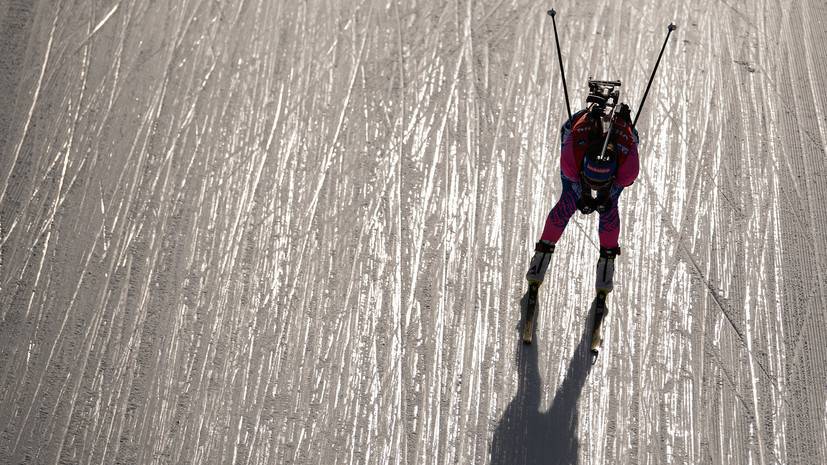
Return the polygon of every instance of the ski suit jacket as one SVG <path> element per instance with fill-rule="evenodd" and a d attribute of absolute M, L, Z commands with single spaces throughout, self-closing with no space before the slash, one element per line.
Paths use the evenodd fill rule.
<path fill-rule="evenodd" d="M 564 176 L 569 180 L 576 183 L 580 183 L 580 173 L 584 157 L 589 146 L 594 139 L 590 140 L 591 124 L 588 120 L 588 113 L 585 109 L 574 114 L 570 120 L 565 123 L 562 129 L 561 170 Z M 632 184 L 639 174 L 638 139 L 637 133 L 628 122 L 616 117 L 611 141 L 615 144 L 618 156 L 618 167 L 615 177 L 614 184 L 621 187 L 626 187 Z"/>

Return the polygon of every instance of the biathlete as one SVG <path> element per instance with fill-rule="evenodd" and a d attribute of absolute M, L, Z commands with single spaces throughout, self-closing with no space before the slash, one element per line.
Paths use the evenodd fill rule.
<path fill-rule="evenodd" d="M 613 288 L 614 260 L 621 252 L 619 244 L 620 220 L 618 203 L 623 190 L 634 182 L 639 173 L 638 136 L 633 127 L 628 106 L 620 103 L 616 112 L 611 112 L 608 116 L 601 105 L 592 104 L 575 114 L 561 127 L 561 165 L 562 195 L 547 216 L 542 234 L 535 246 L 535 253 L 531 261 L 526 277 L 531 285 L 539 286 L 543 281 L 557 242 L 561 237 L 572 215 L 578 210 L 585 214 L 599 212 L 599 225 L 600 257 L 598 261 L 596 277 L 596 291 L 604 298 Z M 610 134 L 607 141 L 607 129 Z"/>

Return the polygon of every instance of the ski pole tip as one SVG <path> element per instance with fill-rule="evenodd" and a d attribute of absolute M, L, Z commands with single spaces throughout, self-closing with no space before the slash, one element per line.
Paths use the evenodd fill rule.
<path fill-rule="evenodd" d="M 547 14 L 553 18 L 555 17 L 556 13 L 557 12 L 553 9 L 551 9 L 547 11 Z"/>
<path fill-rule="evenodd" d="M 674 23 L 670 23 L 668 26 L 668 30 L 669 32 L 673 31 L 677 29 L 677 27 Z"/>

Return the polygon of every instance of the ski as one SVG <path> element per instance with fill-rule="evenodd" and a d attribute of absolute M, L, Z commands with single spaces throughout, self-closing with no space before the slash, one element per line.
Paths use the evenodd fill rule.
<path fill-rule="evenodd" d="M 526 312 L 522 335 L 523 342 L 527 345 L 532 343 L 535 320 L 536 320 L 538 296 L 539 284 L 535 283 L 530 283 L 528 293 L 527 291 Z"/>
<path fill-rule="evenodd" d="M 606 304 L 607 293 L 599 290 L 595 300 L 595 310 L 592 331 L 591 343 L 592 363 L 596 361 L 599 351 L 602 346 L 603 339 L 602 334 L 602 327 L 603 321 L 608 311 Z"/>

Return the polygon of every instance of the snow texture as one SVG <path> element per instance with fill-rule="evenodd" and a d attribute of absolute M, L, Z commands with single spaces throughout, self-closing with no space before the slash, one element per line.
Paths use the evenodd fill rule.
<path fill-rule="evenodd" d="M 822 81 L 827 74 L 827 4 L 823 1 L 562 1 L 551 6 L 528 0 L 280 1 L 0 0 L 0 430 L 0 464 L 450 464 L 459 463 L 700 464 L 827 464 L 827 208 L 827 102 Z M 583 106 L 588 76 L 623 80 L 622 97 L 635 111 L 670 21 L 678 23 L 639 121 L 642 176 L 623 193 L 621 246 L 601 357 L 590 366 L 585 335 L 598 255 L 595 217 L 575 216 L 559 244 L 543 288 L 534 346 L 518 342 L 524 274 L 547 212 L 559 195 L 559 127 L 566 115 L 549 7 L 555 8 L 573 109 Z"/>

